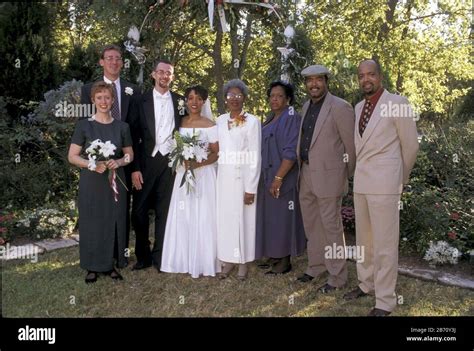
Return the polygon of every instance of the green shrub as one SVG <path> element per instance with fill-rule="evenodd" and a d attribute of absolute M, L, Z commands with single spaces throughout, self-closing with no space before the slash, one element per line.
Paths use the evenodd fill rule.
<path fill-rule="evenodd" d="M 468 253 L 474 246 L 474 224 L 473 203 L 474 183 L 472 175 L 473 165 L 473 153 L 472 142 L 474 134 L 473 121 L 462 125 L 450 126 L 445 130 L 432 128 L 425 130 L 420 145 L 420 149 L 415 166 L 412 173 L 410 184 L 402 195 L 403 207 L 401 214 L 400 246 L 403 252 L 415 252 L 423 256 L 430 246 L 430 242 L 445 241 L 451 246 L 457 249 L 466 257 Z"/>
<path fill-rule="evenodd" d="M 57 90 L 48 91 L 45 95 L 45 100 L 37 105 L 33 112 L 18 119 L 13 118 L 7 114 L 6 101 L 0 97 L 0 144 L 2 148 L 0 183 L 0 191 L 2 195 L 2 209 L 19 221 L 29 218 L 33 221 L 28 229 L 15 225 L 4 230 L 3 237 L 11 238 L 20 235 L 47 237 L 57 236 L 56 230 L 48 230 L 49 215 L 45 217 L 45 212 L 37 212 L 46 209 L 58 212 L 53 216 L 62 216 L 67 220 L 70 211 L 67 206 L 64 208 L 58 204 L 74 201 L 77 195 L 78 175 L 67 161 L 67 153 L 72 133 L 76 119 L 55 117 L 57 103 L 78 103 L 80 94 L 81 82 L 73 80 L 65 83 Z M 39 225 L 34 225 L 36 217 Z"/>

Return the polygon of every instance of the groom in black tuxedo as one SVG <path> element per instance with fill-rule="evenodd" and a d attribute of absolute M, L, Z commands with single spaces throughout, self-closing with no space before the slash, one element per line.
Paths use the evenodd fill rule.
<path fill-rule="evenodd" d="M 167 217 L 174 181 L 174 177 L 168 164 L 169 143 L 173 137 L 173 133 L 179 129 L 181 120 L 185 113 L 183 96 L 177 94 L 169 90 L 170 85 L 174 78 L 174 68 L 172 62 L 165 60 L 157 60 L 154 64 L 154 69 L 151 75 L 155 82 L 153 89 L 145 93 L 133 104 L 133 108 L 131 128 L 135 158 L 132 165 L 132 181 L 134 192 L 132 211 L 132 222 L 136 235 L 135 253 L 138 260 L 132 270 L 138 270 L 153 266 L 160 271 L 162 252 Z M 151 207 L 155 213 L 155 238 L 153 247 L 150 251 L 149 230 L 149 219 L 148 212 Z"/>
<path fill-rule="evenodd" d="M 131 116 L 131 107 L 132 101 L 140 95 L 140 90 L 138 86 L 120 78 L 121 70 L 123 66 L 122 53 L 121 49 L 116 45 L 106 45 L 101 52 L 99 63 L 103 70 L 103 78 L 96 81 L 104 81 L 109 84 L 112 84 L 115 89 L 116 95 L 119 99 L 115 99 L 111 112 L 113 118 L 123 121 L 130 124 Z M 126 211 L 127 215 L 126 222 L 126 250 L 128 251 L 129 243 L 130 223 L 130 213 L 131 193 L 132 187 L 131 176 L 132 170 L 131 165 L 126 165 L 124 169 L 127 187 L 130 190 L 127 193 L 127 207 Z M 91 91 L 92 85 L 96 82 L 91 82 L 82 86 L 80 103 L 88 106 L 87 111 L 92 111 Z M 87 115 L 78 117 L 87 118 L 91 116 Z M 127 251 L 126 257 L 129 256 Z"/>

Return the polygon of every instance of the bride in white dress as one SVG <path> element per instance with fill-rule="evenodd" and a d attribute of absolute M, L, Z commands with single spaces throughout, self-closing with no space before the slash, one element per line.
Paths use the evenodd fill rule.
<path fill-rule="evenodd" d="M 201 86 L 197 85 L 187 89 L 185 93 L 188 115 L 183 118 L 179 130 L 182 135 L 190 135 L 199 132 L 199 139 L 209 143 L 209 154 L 207 160 L 200 163 L 194 162 L 188 163 L 188 167 L 194 168 L 195 186 L 193 190 L 188 193 L 185 185 L 180 187 L 185 168 L 178 165 L 166 225 L 161 266 L 161 271 L 171 273 L 189 273 L 193 278 L 197 278 L 201 275 L 206 276 L 214 276 L 220 272 L 220 265 L 217 259 L 216 184 L 216 164 L 218 151 L 218 143 L 217 128 L 210 116 L 203 117 L 201 112 L 208 95 L 207 90 Z"/>

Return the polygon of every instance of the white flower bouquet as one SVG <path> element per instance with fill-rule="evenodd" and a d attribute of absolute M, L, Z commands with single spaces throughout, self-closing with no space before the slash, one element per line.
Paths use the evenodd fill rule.
<path fill-rule="evenodd" d="M 112 155 L 114 155 L 117 148 L 111 141 L 102 142 L 99 138 L 90 143 L 90 145 L 85 151 L 88 157 L 89 162 L 88 167 L 89 171 L 95 171 L 97 166 L 96 161 L 105 161 L 109 160 Z M 128 190 L 123 180 L 117 175 L 114 168 L 109 174 L 109 182 L 111 187 L 113 191 L 115 201 L 118 202 L 118 188 L 115 180 L 117 177 L 128 192 Z"/>
<path fill-rule="evenodd" d="M 447 263 L 456 264 L 458 263 L 458 258 L 462 255 L 459 250 L 451 246 L 445 241 L 438 241 L 435 243 L 431 242 L 429 247 L 425 254 L 424 259 L 430 263 L 430 265 L 443 264 Z"/>
<path fill-rule="evenodd" d="M 193 130 L 192 136 L 182 135 L 177 131 L 174 133 L 174 137 L 171 143 L 171 149 L 169 155 L 170 162 L 169 163 L 169 167 L 171 167 L 173 172 L 176 172 L 177 167 L 180 166 L 186 167 L 180 185 L 181 188 L 186 183 L 188 194 L 195 186 L 195 177 L 194 170 L 185 166 L 186 162 L 184 161 L 195 162 L 200 162 L 207 160 L 209 143 L 199 139 L 200 133 Z"/>

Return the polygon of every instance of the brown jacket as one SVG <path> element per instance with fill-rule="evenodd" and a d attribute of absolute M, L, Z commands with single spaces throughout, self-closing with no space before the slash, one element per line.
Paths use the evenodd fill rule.
<path fill-rule="evenodd" d="M 355 160 L 354 129 L 355 121 L 354 110 L 348 102 L 328 92 L 320 111 L 314 130 L 309 153 L 309 167 L 312 173 L 314 192 L 317 197 L 338 197 L 344 195 L 348 190 L 348 178 L 353 175 L 355 167 Z M 300 153 L 301 131 L 304 119 L 309 106 L 310 100 L 303 105 L 302 112 L 302 121 L 299 134 L 297 150 L 298 163 L 301 167 Z"/>

